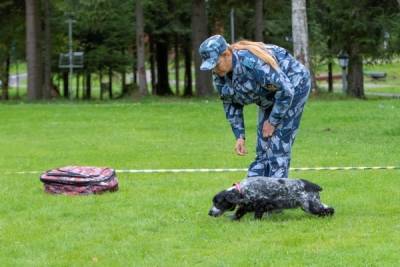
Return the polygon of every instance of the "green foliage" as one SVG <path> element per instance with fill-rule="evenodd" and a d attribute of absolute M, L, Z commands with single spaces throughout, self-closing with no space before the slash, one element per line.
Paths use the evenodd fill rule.
<path fill-rule="evenodd" d="M 22 59 L 25 53 L 25 29 L 24 20 L 25 4 L 23 0 L 7 0 L 0 3 L 0 59 L 0 64 L 1 66 L 5 59 L 9 54 L 13 59 Z"/>
<path fill-rule="evenodd" d="M 8 59 L 12 62 L 20 59 L 24 56 L 25 52 L 24 41 L 25 43 L 25 29 L 23 20 L 24 16 L 24 1 L 20 0 L 9 0 L 0 2 L 0 72 L 0 81 L 4 82 L 7 78 L 8 74 L 6 66 L 6 62 Z"/>
<path fill-rule="evenodd" d="M 177 0 L 163 1 L 151 0 L 143 1 L 145 25 L 145 32 L 158 41 L 163 41 L 171 43 L 175 41 L 175 37 L 181 38 L 181 43 L 190 40 L 192 32 L 191 29 L 191 1 Z"/>
<path fill-rule="evenodd" d="M 336 57 L 340 50 L 358 49 L 357 53 L 370 63 L 375 63 L 382 59 L 389 60 L 400 53 L 400 15 L 398 3 L 394 0 L 362 0 L 354 2 L 343 0 L 334 1 L 324 0 L 307 0 L 307 7 L 311 53 L 314 65 L 324 64 Z M 55 0 L 50 2 L 53 73 L 59 71 L 58 66 L 59 54 L 68 52 L 68 29 L 65 21 L 71 13 L 77 21 L 74 25 L 74 50 L 84 51 L 86 67 L 90 72 L 104 71 L 109 68 L 119 72 L 130 70 L 135 64 L 135 0 Z M 191 25 L 192 1 L 178 0 L 159 1 L 155 0 L 142 0 L 144 9 L 146 42 L 147 49 L 150 38 L 154 42 L 168 42 L 170 55 L 175 42 L 178 42 L 178 49 L 182 50 L 183 44 L 191 44 Z M 25 2 L 21 0 L 3 0 L 0 4 L 0 76 L 5 76 L 4 65 L 5 60 L 11 53 L 11 63 L 25 58 Z M 254 39 L 254 1 L 237 1 L 207 0 L 206 4 L 210 34 L 221 33 L 230 43 L 230 10 L 235 8 L 236 39 Z M 264 41 L 282 46 L 292 51 L 291 28 L 291 0 L 277 0 L 275 1 L 264 1 Z M 385 37 L 385 33 L 389 33 L 386 50 L 383 45 Z M 150 55 L 146 49 L 146 56 Z M 193 47 L 194 52 L 198 49 Z"/>
<path fill-rule="evenodd" d="M 291 15 L 291 0 L 279 0 L 277 1 L 267 1 L 264 8 L 265 10 L 265 14 L 264 16 L 266 20 L 265 26 L 266 30 L 266 42 L 279 45 L 286 48 L 291 51 L 292 49 L 292 38 Z"/>
<path fill-rule="evenodd" d="M 353 2 L 344 0 L 334 1 L 325 0 L 319 1 L 310 1 L 309 10 L 311 21 L 311 34 L 313 43 L 322 43 L 319 50 L 321 55 L 332 54 L 337 55 L 341 49 L 348 51 L 351 49 L 356 49 L 358 53 L 366 57 L 375 58 L 384 58 L 400 52 L 398 44 L 399 33 L 398 28 L 400 23 L 399 10 L 398 4 L 392 0 L 379 1 L 369 0 L 362 0 Z M 389 32 L 391 36 L 389 40 L 389 47 L 385 50 L 383 45 L 384 41 L 385 32 Z M 322 46 L 326 46 L 329 40 L 333 43 L 331 48 L 322 48 Z"/>
<path fill-rule="evenodd" d="M 128 48 L 132 46 L 134 31 L 132 20 L 134 13 L 133 5 L 132 1 L 115 0 L 105 1 L 81 0 L 70 8 L 75 9 L 75 17 L 77 21 L 76 26 L 76 31 L 75 35 L 79 42 L 79 46 L 86 52 L 85 56 L 87 67 L 92 70 L 101 70 L 107 67 L 115 69 L 123 69 L 129 65 L 132 59 L 126 52 Z"/>
<path fill-rule="evenodd" d="M 207 2 L 208 6 L 208 10 L 211 32 L 215 32 L 222 33 L 231 43 L 230 15 L 231 9 L 234 8 L 235 14 L 235 36 L 236 40 L 246 39 L 253 40 L 254 38 L 255 27 L 254 22 L 255 13 L 254 6 L 254 1 L 228 1 L 215 0 Z M 291 34 L 291 2 L 288 0 L 279 0 L 275 1 L 269 1 L 264 3 L 264 38 L 266 43 L 273 43 L 290 49 L 292 45 L 290 40 Z M 221 26 L 214 30 L 216 24 Z"/>

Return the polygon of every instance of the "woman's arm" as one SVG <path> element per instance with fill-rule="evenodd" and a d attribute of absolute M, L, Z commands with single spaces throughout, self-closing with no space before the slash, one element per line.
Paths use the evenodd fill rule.
<path fill-rule="evenodd" d="M 230 98 L 233 94 L 233 89 L 226 83 L 225 78 L 219 76 L 214 74 L 213 76 L 214 84 L 220 95 L 223 102 L 224 112 L 225 110 L 226 117 L 230 124 L 236 139 L 240 138 L 245 139 L 245 130 L 243 114 L 243 105 L 233 103 L 231 98 Z"/>
<path fill-rule="evenodd" d="M 227 120 L 228 120 L 231 125 L 231 127 L 236 139 L 245 139 L 245 130 L 243 114 L 243 106 L 238 104 L 224 102 L 223 105 Z"/>

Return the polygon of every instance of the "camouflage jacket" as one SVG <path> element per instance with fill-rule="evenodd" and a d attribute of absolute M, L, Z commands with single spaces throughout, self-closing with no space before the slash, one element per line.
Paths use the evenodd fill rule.
<path fill-rule="evenodd" d="M 265 45 L 266 49 L 277 61 L 279 68 L 275 69 L 247 50 L 233 50 L 233 69 L 231 75 L 226 75 L 222 78 L 214 73 L 213 78 L 214 84 L 222 100 L 227 119 L 230 123 L 234 134 L 236 138 L 245 137 L 245 131 L 243 115 L 243 106 L 248 104 L 255 103 L 264 109 L 273 108 L 268 120 L 274 127 L 279 125 L 292 103 L 293 98 L 296 93 L 296 87 L 305 79 L 310 79 L 309 71 L 299 62 L 283 48 L 273 45 Z"/>

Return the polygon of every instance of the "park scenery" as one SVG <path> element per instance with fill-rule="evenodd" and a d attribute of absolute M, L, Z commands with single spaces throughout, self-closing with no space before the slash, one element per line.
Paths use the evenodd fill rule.
<path fill-rule="evenodd" d="M 0 266 L 400 266 L 400 1 L 292 0 L 227 0 L 0 0 L 0 196 Z M 236 139 L 225 113 L 222 94 L 215 84 L 217 63 L 213 71 L 199 71 L 203 59 L 198 47 L 212 35 L 222 35 L 230 45 L 243 39 L 280 46 L 309 70 L 311 88 L 290 155 L 290 172 L 287 178 L 308 180 L 321 186 L 320 199 L 336 209 L 333 216 L 315 216 L 299 208 L 267 212 L 258 220 L 250 212 L 237 221 L 232 220 L 232 210 L 217 218 L 208 215 L 214 195 L 236 183 L 246 180 L 247 170 L 256 157 L 258 117 L 259 107 L 253 103 L 243 107 L 247 153 L 241 157 L 235 151 Z M 46 192 L 40 176 L 47 171 L 65 166 L 107 167 L 113 169 L 118 187 L 101 194 L 85 191 L 77 195 Z M 283 88 L 277 85 L 271 93 L 272 106 L 277 103 Z M 232 87 L 235 95 L 240 89 Z"/>

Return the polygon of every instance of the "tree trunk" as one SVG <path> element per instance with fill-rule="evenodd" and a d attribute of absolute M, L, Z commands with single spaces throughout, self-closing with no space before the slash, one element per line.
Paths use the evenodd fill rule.
<path fill-rule="evenodd" d="M 105 88 L 104 87 L 102 81 L 103 80 L 102 76 L 102 72 L 100 69 L 99 76 L 99 82 L 100 94 L 99 96 L 100 100 L 103 100 L 103 93 Z"/>
<path fill-rule="evenodd" d="M 328 68 L 328 92 L 332 93 L 333 91 L 333 84 L 332 67 L 332 63 L 331 59 L 329 59 Z"/>
<path fill-rule="evenodd" d="M 183 50 L 184 54 L 185 67 L 184 86 L 184 96 L 191 96 L 193 95 L 192 82 L 192 76 L 191 67 L 192 61 L 191 57 L 192 53 L 191 52 L 191 48 L 189 40 L 188 40 L 184 42 Z"/>
<path fill-rule="evenodd" d="M 224 24 L 224 19 L 220 17 L 216 17 L 214 23 L 212 31 L 213 34 L 217 34 L 224 35 L 225 31 Z"/>
<path fill-rule="evenodd" d="M 65 71 L 61 74 L 63 74 L 63 92 L 64 98 L 69 99 L 69 75 L 67 71 Z"/>
<path fill-rule="evenodd" d="M 109 80 L 108 87 L 109 99 L 112 99 L 113 97 L 112 89 L 113 85 L 113 74 L 112 67 L 109 67 L 109 74 L 108 72 Z"/>
<path fill-rule="evenodd" d="M 329 56 L 328 67 L 328 92 L 333 92 L 333 80 L 332 71 L 333 73 L 332 66 L 332 58 L 333 57 Z M 329 53 L 331 53 L 332 49 L 332 42 L 330 38 L 331 37 L 327 37 L 329 38 L 327 44 Z"/>
<path fill-rule="evenodd" d="M 179 39 L 177 34 L 176 33 L 175 40 L 175 44 L 174 48 L 175 56 L 175 79 L 176 87 L 175 85 L 176 90 L 175 95 L 179 96 L 180 95 L 179 82 L 179 68 L 180 70 L 179 61 Z"/>
<path fill-rule="evenodd" d="M 10 67 L 10 56 L 8 52 L 8 54 L 5 63 L 5 68 L 3 80 L 2 79 L 3 83 L 1 86 L 2 88 L 2 95 L 1 99 L 4 100 L 8 100 L 9 98 L 9 85 Z"/>
<path fill-rule="evenodd" d="M 80 74 L 78 73 L 76 73 L 76 99 L 79 99 L 80 89 Z"/>
<path fill-rule="evenodd" d="M 126 73 L 125 68 L 121 73 L 121 81 L 122 91 L 122 95 L 126 95 L 128 93 L 126 83 Z"/>
<path fill-rule="evenodd" d="M 28 100 L 39 100 L 42 96 L 42 87 L 43 83 L 42 72 L 41 52 L 40 43 L 40 1 L 34 0 L 26 0 L 26 45 L 26 50 L 28 78 Z"/>
<path fill-rule="evenodd" d="M 57 87 L 60 93 L 61 91 L 61 76 L 59 72 L 57 75 L 57 80 L 56 78 L 57 82 Z"/>
<path fill-rule="evenodd" d="M 319 89 L 317 85 L 316 79 L 316 75 L 313 69 L 312 64 L 310 64 L 310 72 L 311 86 L 311 90 L 312 90 L 314 94 L 318 94 Z"/>
<path fill-rule="evenodd" d="M 156 94 L 159 95 L 172 95 L 172 92 L 170 88 L 168 74 L 169 74 L 168 67 L 168 45 L 167 36 L 165 35 L 160 35 L 157 41 L 156 42 L 156 49 L 157 71 L 157 77 Z"/>
<path fill-rule="evenodd" d="M 263 17 L 263 1 L 265 0 L 255 0 L 255 40 L 261 42 L 265 41 L 263 39 L 264 22 Z"/>
<path fill-rule="evenodd" d="M 307 21 L 306 4 L 305 0 L 292 0 L 292 29 L 293 41 L 294 57 L 298 60 L 308 68 L 310 68 L 309 50 L 308 41 L 308 30 Z"/>
<path fill-rule="evenodd" d="M 51 40 L 51 36 L 50 19 L 51 15 L 50 6 L 50 2 L 49 0 L 45 0 L 43 1 L 44 7 L 44 44 L 43 42 L 44 48 L 44 77 L 43 96 L 46 100 L 51 98 L 52 85 L 51 72 L 51 51 L 52 47 Z"/>
<path fill-rule="evenodd" d="M 132 68 L 133 76 L 133 84 L 136 85 L 137 85 L 137 64 L 136 60 L 133 60 Z M 133 49 L 133 58 L 135 58 L 137 54 L 135 49 L 134 51 Z"/>
<path fill-rule="evenodd" d="M 86 100 L 90 100 L 91 98 L 91 74 L 89 70 L 86 70 L 86 87 L 85 98 Z"/>
<path fill-rule="evenodd" d="M 125 66 L 124 66 L 121 71 L 120 73 L 121 77 L 121 96 L 123 96 L 127 94 L 128 92 L 126 84 L 126 70 Z M 122 55 L 126 56 L 126 50 L 124 49 L 123 48 L 121 52 L 122 54 Z"/>
<path fill-rule="evenodd" d="M 154 42 L 153 35 L 150 35 L 149 37 L 150 55 L 149 59 L 150 61 L 151 82 L 151 89 L 152 95 L 155 95 L 156 93 L 156 86 L 157 80 L 156 82 L 155 65 L 155 61 L 154 57 L 155 51 L 154 45 L 155 46 Z"/>
<path fill-rule="evenodd" d="M 198 52 L 198 49 L 201 43 L 208 37 L 207 24 L 206 6 L 204 0 L 193 0 L 192 5 L 192 16 L 191 20 L 192 26 L 192 47 L 194 51 L 195 73 L 195 78 L 196 94 L 199 96 L 204 96 L 211 95 L 213 91 L 211 76 L 211 71 L 200 71 L 201 58 Z"/>
<path fill-rule="evenodd" d="M 136 0 L 136 38 L 137 60 L 137 68 L 139 83 L 139 91 L 141 95 L 148 95 L 146 75 L 145 63 L 145 59 L 144 36 L 144 20 L 143 15 L 142 0 Z"/>
<path fill-rule="evenodd" d="M 358 52 L 351 49 L 352 51 L 350 52 L 349 59 L 349 66 L 347 80 L 348 78 L 348 85 L 347 94 L 358 98 L 365 98 L 364 91 L 363 70 L 363 66 L 362 57 Z"/>

